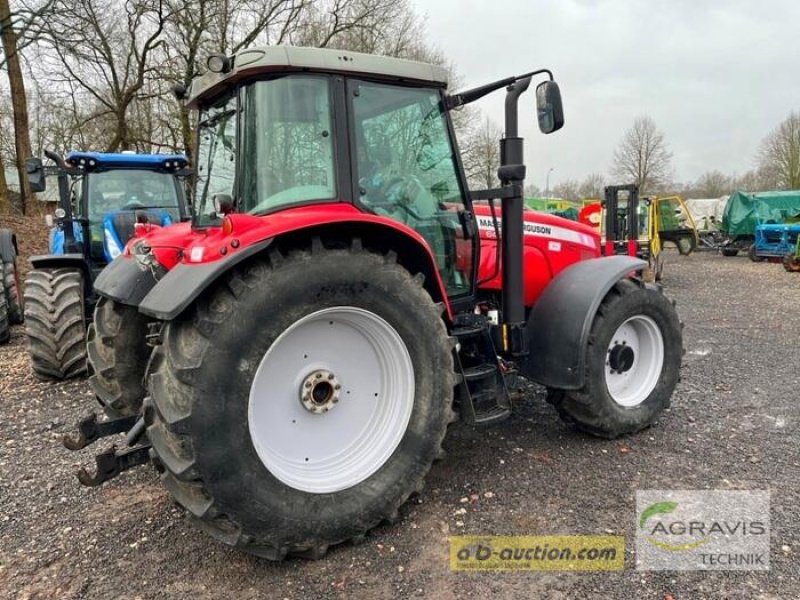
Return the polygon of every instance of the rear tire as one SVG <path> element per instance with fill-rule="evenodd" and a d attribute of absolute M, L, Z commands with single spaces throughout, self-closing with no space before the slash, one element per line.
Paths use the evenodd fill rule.
<path fill-rule="evenodd" d="M 80 271 L 68 268 L 52 269 L 36 269 L 28 273 L 25 282 L 25 327 L 29 340 L 29 350 L 35 375 L 42 380 L 63 380 L 86 374 L 86 329 L 84 311 L 84 281 Z"/>
<path fill-rule="evenodd" d="M 121 304 L 107 298 L 101 298 L 96 306 L 92 323 L 89 328 L 87 346 L 90 378 L 89 383 L 98 401 L 110 417 L 129 416 L 139 414 L 145 393 L 144 377 L 150 350 L 146 342 L 149 320 L 134 307 Z"/>
<path fill-rule="evenodd" d="M 8 311 L 8 319 L 11 324 L 21 324 L 24 320 L 23 303 L 20 293 L 19 278 L 15 260 L 6 262 L 2 265 L 3 273 L 3 288 L 6 299 Z"/>
<path fill-rule="evenodd" d="M 8 317 L 8 313 L 5 295 L 0 293 L 0 344 L 6 344 L 10 339 L 10 325 Z"/>
<path fill-rule="evenodd" d="M 314 559 L 323 556 L 330 545 L 358 538 L 383 521 L 396 519 L 398 509 L 414 491 L 419 491 L 434 460 L 442 455 L 441 445 L 452 411 L 454 372 L 451 344 L 438 308 L 417 279 L 390 258 L 359 250 L 321 250 L 297 252 L 286 258 L 273 251 L 269 263 L 257 262 L 238 270 L 200 299 L 177 320 L 166 324 L 162 345 L 155 350 L 149 370 L 148 386 L 151 397 L 145 400 L 147 431 L 165 486 L 199 526 L 220 541 L 268 559 L 279 560 L 290 554 Z M 320 369 L 331 372 L 340 397 L 317 415 L 307 404 L 302 391 Z M 363 421 L 364 414 L 387 414 L 397 408 L 392 418 Z M 324 333 L 328 326 L 337 328 L 335 340 Z M 372 447 L 383 447 L 384 455 L 376 456 Z M 353 422 L 367 425 L 355 432 Z M 321 393 L 319 401 L 334 397 Z M 375 438 L 373 431 L 387 431 Z"/>
<path fill-rule="evenodd" d="M 671 397 L 679 378 L 682 350 L 681 324 L 673 305 L 658 291 L 649 287 L 642 287 L 630 280 L 622 280 L 610 291 L 599 308 L 592 326 L 587 349 L 585 386 L 579 390 L 548 390 L 548 401 L 554 405 L 563 420 L 586 432 L 605 438 L 613 438 L 638 431 L 650 425 L 669 406 Z"/>
<path fill-rule="evenodd" d="M 735 248 L 722 248 L 721 251 L 722 255 L 726 257 L 733 257 L 738 255 L 739 250 Z"/>

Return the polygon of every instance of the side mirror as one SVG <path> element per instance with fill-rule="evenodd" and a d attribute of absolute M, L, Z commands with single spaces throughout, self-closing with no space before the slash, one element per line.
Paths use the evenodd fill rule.
<path fill-rule="evenodd" d="M 547 134 L 557 131 L 563 126 L 564 122 L 563 108 L 558 84 L 554 81 L 547 80 L 539 84 L 536 89 L 537 110 L 539 127 L 541 132 Z"/>
<path fill-rule="evenodd" d="M 42 160 L 38 158 L 28 158 L 25 163 L 27 175 L 31 191 L 35 193 L 44 192 L 46 189 L 46 182 Z"/>

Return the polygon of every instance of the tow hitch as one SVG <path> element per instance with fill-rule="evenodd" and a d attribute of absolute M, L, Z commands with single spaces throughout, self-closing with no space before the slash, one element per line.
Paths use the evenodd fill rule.
<path fill-rule="evenodd" d="M 151 446 L 148 442 L 137 445 L 145 430 L 144 418 L 135 416 L 124 417 L 98 422 L 96 413 L 92 413 L 81 420 L 77 425 L 78 435 L 74 437 L 68 434 L 63 437 L 63 445 L 69 450 L 76 451 L 84 448 L 103 437 L 127 432 L 126 443 L 129 449 L 117 453 L 117 446 L 113 445 L 107 450 L 96 455 L 96 474 L 92 475 L 86 469 L 82 468 L 76 474 L 81 484 L 91 487 L 98 486 L 132 467 L 148 463 L 150 459 L 149 453 Z"/>

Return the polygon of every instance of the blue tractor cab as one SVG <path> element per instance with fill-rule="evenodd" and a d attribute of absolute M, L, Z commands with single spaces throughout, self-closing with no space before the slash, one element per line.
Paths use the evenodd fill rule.
<path fill-rule="evenodd" d="M 64 379 L 86 372 L 86 323 L 91 319 L 96 301 L 93 284 L 102 269 L 122 253 L 126 244 L 134 235 L 137 224 L 164 226 L 190 218 L 184 191 L 184 177 L 190 173 L 186 156 L 175 154 L 156 154 L 72 152 L 65 157 L 48 151 L 44 154 L 54 163 L 55 167 L 44 167 L 40 158 L 29 159 L 25 165 L 33 192 L 45 191 L 45 172 L 58 175 L 59 201 L 50 235 L 49 254 L 30 258 L 33 268 L 26 277 L 25 294 L 25 316 L 34 373 L 44 379 Z"/>
<path fill-rule="evenodd" d="M 50 250 L 52 255 L 74 254 L 77 246 L 90 263 L 93 270 L 97 271 L 121 254 L 127 241 L 132 237 L 137 219 L 164 227 L 187 217 L 182 181 L 175 175 L 185 169 L 188 161 L 184 155 L 81 152 L 70 152 L 63 163 L 71 178 L 68 201 L 71 206 L 73 243 L 69 243 L 69 228 L 63 219 L 52 231 Z M 63 198 L 61 209 L 67 213 Z"/>

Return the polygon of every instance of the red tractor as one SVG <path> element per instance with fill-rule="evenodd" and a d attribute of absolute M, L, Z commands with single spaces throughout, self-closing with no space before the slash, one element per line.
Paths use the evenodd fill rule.
<path fill-rule="evenodd" d="M 594 434 L 611 438 L 647 427 L 668 405 L 679 376 L 682 350 L 680 322 L 671 302 L 636 275 L 647 263 L 630 256 L 598 258 L 599 241 L 590 228 L 523 211 L 524 170 L 517 103 L 535 76 L 546 76 L 536 88 L 539 128 L 551 134 L 564 124 L 560 94 L 549 70 L 537 71 L 448 95 L 446 70 L 433 65 L 335 50 L 271 47 L 209 57 L 209 72 L 192 84 L 187 103 L 199 112 L 194 220 L 163 229 L 144 223 L 122 253 L 97 279 L 96 332 L 88 351 L 97 389 L 107 395 L 146 381 L 144 393 L 127 397 L 122 419 L 82 422 L 80 438 L 66 441 L 79 448 L 109 433 L 127 431 L 131 450 L 99 454 L 97 474 L 80 473 L 82 482 L 94 486 L 136 464 L 152 461 L 173 497 L 214 537 L 245 551 L 276 560 L 289 555 L 320 557 L 330 545 L 361 537 L 384 520 L 391 521 L 411 494 L 421 489 L 451 421 L 490 424 L 510 415 L 512 407 L 504 376 L 510 369 L 547 387 L 549 399 L 567 422 Z M 498 189 L 471 192 L 467 187 L 449 111 L 506 87 L 506 118 Z"/>

